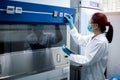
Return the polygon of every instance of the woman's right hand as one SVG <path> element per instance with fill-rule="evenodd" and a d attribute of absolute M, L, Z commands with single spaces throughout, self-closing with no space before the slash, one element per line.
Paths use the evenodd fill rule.
<path fill-rule="evenodd" d="M 73 18 L 71 15 L 68 14 L 64 17 L 67 19 L 70 29 L 72 29 L 74 27 Z"/>

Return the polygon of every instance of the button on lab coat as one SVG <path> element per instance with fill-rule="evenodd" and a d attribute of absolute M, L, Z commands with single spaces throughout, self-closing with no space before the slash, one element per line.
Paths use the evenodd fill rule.
<path fill-rule="evenodd" d="M 73 37 L 74 40 L 78 45 L 86 47 L 85 50 L 84 56 L 82 55 L 80 55 L 70 54 L 69 59 L 77 63 L 82 65 L 83 66 L 81 72 L 81 80 L 105 80 L 104 74 L 107 63 L 108 57 L 108 42 L 106 38 L 105 33 L 98 35 L 92 39 L 93 35 L 83 36 L 82 35 L 78 33 L 77 29 L 74 27 L 70 32 L 72 37 Z"/>

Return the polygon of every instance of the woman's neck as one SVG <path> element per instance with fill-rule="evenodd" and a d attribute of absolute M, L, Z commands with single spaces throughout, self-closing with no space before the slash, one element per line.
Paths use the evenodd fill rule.
<path fill-rule="evenodd" d="M 103 33 L 99 30 L 95 30 L 97 31 L 94 31 L 95 36 L 100 35 L 98 34 L 102 34 Z"/>
<path fill-rule="evenodd" d="M 98 35 L 102 34 L 102 32 L 100 31 L 94 31 L 94 37 L 93 35 L 92 39 Z"/>

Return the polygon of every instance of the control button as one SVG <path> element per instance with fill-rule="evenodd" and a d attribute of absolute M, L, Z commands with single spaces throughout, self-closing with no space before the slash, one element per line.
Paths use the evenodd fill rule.
<path fill-rule="evenodd" d="M 64 18 L 67 14 L 68 13 L 64 13 Z"/>
<path fill-rule="evenodd" d="M 22 7 L 16 7 L 15 13 L 20 14 L 22 14 Z"/>
<path fill-rule="evenodd" d="M 60 17 L 64 17 L 63 12 L 60 12 L 59 15 Z"/>
<path fill-rule="evenodd" d="M 53 14 L 54 17 L 58 17 L 58 11 L 54 11 Z"/>
<path fill-rule="evenodd" d="M 9 14 L 14 14 L 14 8 L 16 7 L 12 6 L 7 6 L 7 7 L 6 13 Z"/>

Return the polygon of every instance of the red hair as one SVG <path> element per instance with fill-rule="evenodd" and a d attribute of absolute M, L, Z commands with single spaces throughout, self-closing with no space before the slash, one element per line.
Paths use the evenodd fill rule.
<path fill-rule="evenodd" d="M 109 43 L 113 42 L 112 41 L 113 35 L 113 27 L 110 22 L 108 22 L 106 15 L 102 13 L 97 13 L 93 14 L 93 15 L 91 19 L 94 21 L 92 22 L 98 24 L 99 27 L 102 33 L 104 33 L 106 30 L 106 26 L 109 26 L 108 32 L 106 32 L 106 37 Z"/>

